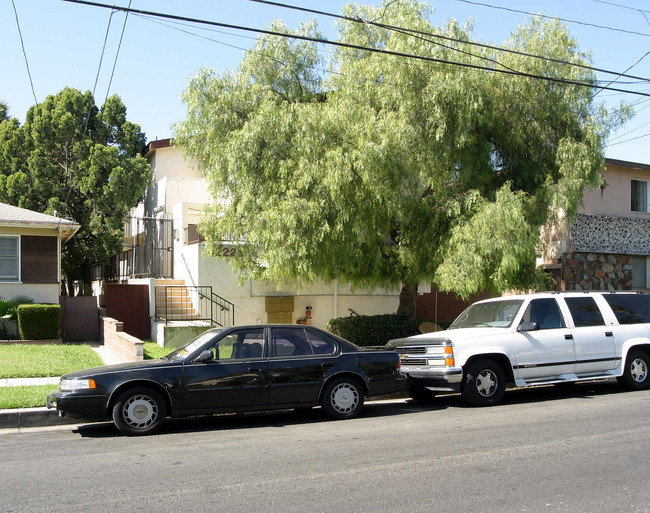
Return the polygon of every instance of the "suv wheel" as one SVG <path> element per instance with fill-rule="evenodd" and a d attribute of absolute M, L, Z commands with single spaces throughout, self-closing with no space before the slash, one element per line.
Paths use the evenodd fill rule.
<path fill-rule="evenodd" d="M 464 399 L 469 403 L 476 406 L 488 406 L 496 404 L 501 400 L 504 394 L 506 382 L 505 374 L 502 368 L 498 363 L 491 359 L 481 359 L 473 362 L 467 367 L 464 378 L 462 394 Z"/>
<path fill-rule="evenodd" d="M 633 350 L 628 353 L 625 365 L 624 374 L 617 380 L 625 387 L 632 390 L 639 390 L 647 388 L 650 384 L 650 359 L 644 351 L 638 350 Z"/>

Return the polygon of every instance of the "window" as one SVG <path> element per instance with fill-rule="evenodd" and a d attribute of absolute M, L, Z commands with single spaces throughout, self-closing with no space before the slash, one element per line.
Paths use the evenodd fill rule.
<path fill-rule="evenodd" d="M 273 329 L 272 334 L 273 356 L 290 356 L 313 355 L 314 352 L 304 329 L 282 328 Z"/>
<path fill-rule="evenodd" d="M 593 298 L 591 297 L 573 297 L 571 298 L 565 298 L 576 327 L 600 326 L 605 324 L 604 320 L 600 311 Z"/>
<path fill-rule="evenodd" d="M 565 328 L 565 325 L 560 311 L 555 299 L 549 298 L 542 298 L 531 301 L 524 315 L 523 320 L 525 322 L 537 322 L 540 330 L 549 329 Z"/>
<path fill-rule="evenodd" d="M 0 282 L 14 281 L 16 282 L 20 281 L 19 268 L 20 240 L 18 236 L 0 236 Z"/>
<path fill-rule="evenodd" d="M 633 257 L 632 280 L 632 287 L 636 289 L 643 289 L 648 288 L 648 277 L 650 277 L 650 273 L 648 273 L 648 268 L 649 260 L 645 257 Z"/>
<path fill-rule="evenodd" d="M 263 356 L 264 340 L 263 333 L 263 329 L 250 329 L 232 332 L 219 339 L 217 343 L 212 346 L 213 358 L 217 360 L 260 358 Z"/>
<path fill-rule="evenodd" d="M 649 183 L 645 181 L 631 180 L 631 210 L 634 212 L 648 212 L 648 189 L 647 185 Z"/>
<path fill-rule="evenodd" d="M 603 296 L 614 312 L 619 323 L 622 324 L 629 324 L 650 323 L 650 296 L 639 294 L 607 294 Z"/>
<path fill-rule="evenodd" d="M 313 331 L 309 331 L 308 333 L 310 341 L 312 345 L 315 354 L 320 355 L 325 355 L 332 354 L 336 352 L 336 344 L 330 339 L 323 334 L 318 333 Z"/>

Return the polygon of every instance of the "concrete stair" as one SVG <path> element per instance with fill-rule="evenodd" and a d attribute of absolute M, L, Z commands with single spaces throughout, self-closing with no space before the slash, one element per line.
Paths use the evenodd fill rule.
<path fill-rule="evenodd" d="M 156 317 L 159 319 L 165 319 L 169 320 L 180 319 L 186 320 L 199 319 L 201 315 L 196 311 L 186 288 L 184 288 L 184 280 L 168 280 L 156 280 Z M 167 296 L 167 308 L 166 305 L 165 296 Z"/>

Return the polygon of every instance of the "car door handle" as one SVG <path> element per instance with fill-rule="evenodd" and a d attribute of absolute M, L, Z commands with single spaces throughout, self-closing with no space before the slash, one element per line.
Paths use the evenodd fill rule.
<path fill-rule="evenodd" d="M 608 337 L 613 337 L 613 332 L 608 332 L 610 331 L 606 332 L 605 331 L 605 336 Z"/>
<path fill-rule="evenodd" d="M 321 362 L 321 367 L 323 368 L 327 368 L 332 367 L 336 364 L 332 363 L 323 362 L 322 364 Z"/>
<path fill-rule="evenodd" d="M 264 370 L 262 368 L 256 367 L 249 367 L 248 370 L 248 372 L 260 373 Z"/>
<path fill-rule="evenodd" d="M 573 340 L 573 335 L 571 334 L 565 334 L 564 338 L 567 340 Z"/>

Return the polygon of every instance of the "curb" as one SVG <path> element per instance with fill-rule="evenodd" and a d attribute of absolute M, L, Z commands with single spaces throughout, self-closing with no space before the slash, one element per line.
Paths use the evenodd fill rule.
<path fill-rule="evenodd" d="M 20 428 L 50 426 L 72 424 L 80 424 L 80 420 L 67 417 L 59 417 L 56 409 L 48 409 L 44 407 L 40 408 L 10 409 L 0 410 L 0 429 L 9 428 Z"/>

